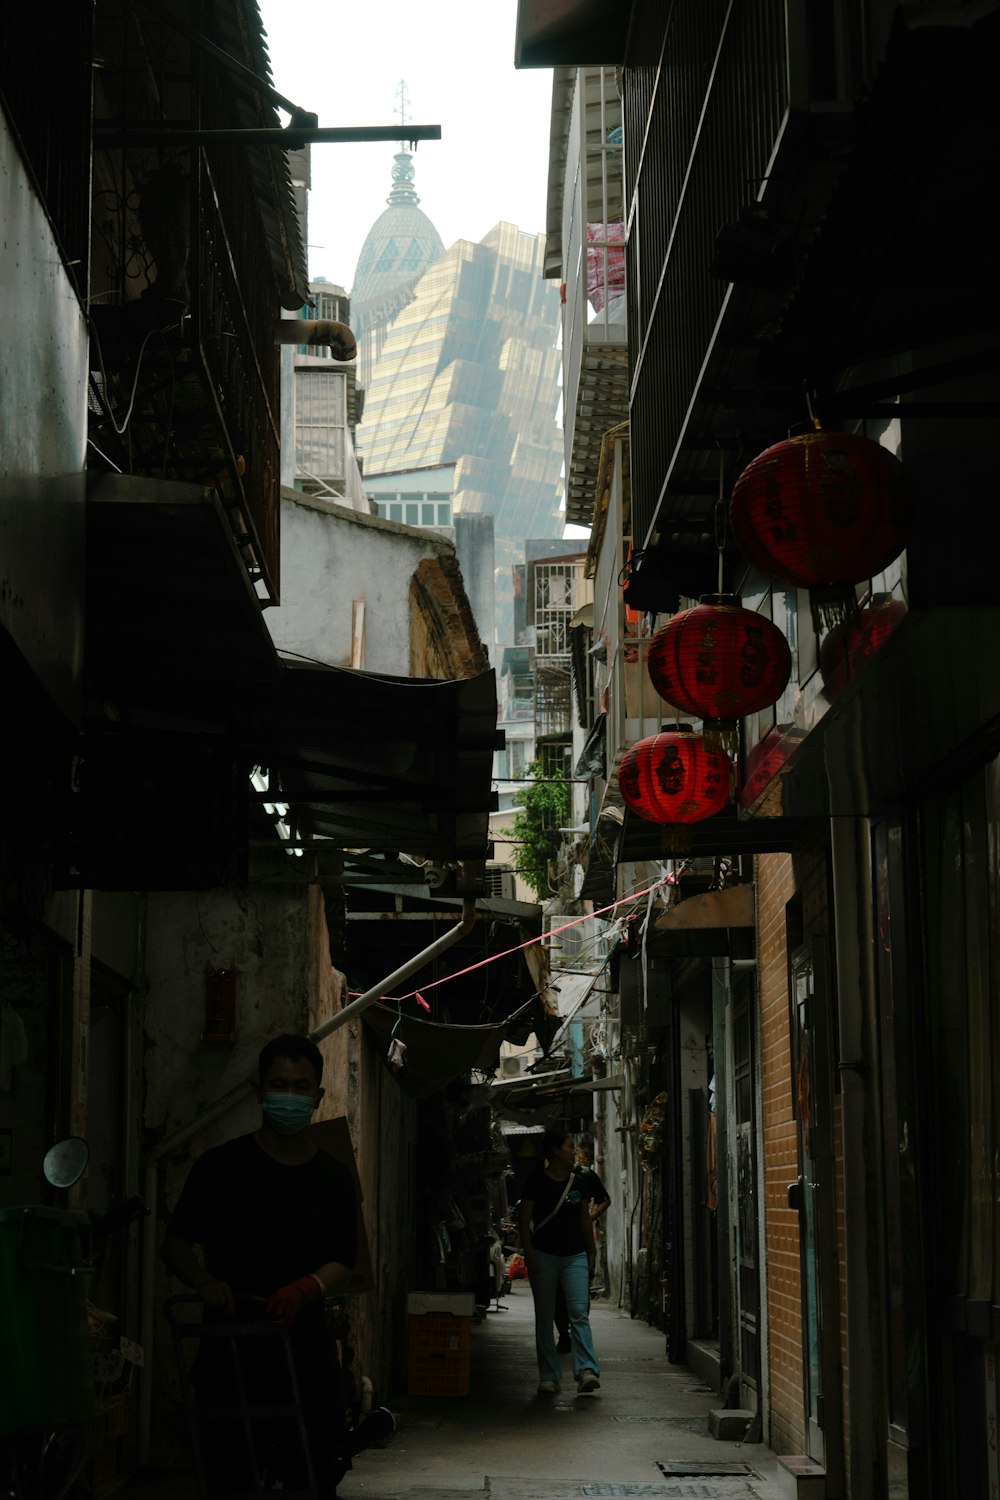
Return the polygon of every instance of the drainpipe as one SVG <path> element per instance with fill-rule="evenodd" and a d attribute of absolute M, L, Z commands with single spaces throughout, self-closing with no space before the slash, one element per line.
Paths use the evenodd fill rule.
<path fill-rule="evenodd" d="M 334 360 L 346 362 L 356 359 L 357 349 L 355 336 L 348 326 L 339 322 L 327 320 L 312 321 L 293 318 L 278 320 L 275 325 L 275 342 L 279 344 L 318 346 L 330 347 Z"/>
<path fill-rule="evenodd" d="M 140 1385 L 138 1455 L 140 1469 L 148 1466 L 150 1457 L 153 1371 L 153 1350 L 155 1330 L 155 1274 L 158 1209 L 158 1170 L 160 1160 L 251 1095 L 257 1087 L 256 1079 L 247 1078 L 193 1119 L 160 1142 L 146 1155 L 144 1197 L 150 1211 L 143 1223 L 142 1252 L 142 1289 L 140 1315 L 140 1341 L 144 1356 Z M 463 898 L 462 920 L 388 976 L 309 1034 L 309 1041 L 319 1042 L 356 1017 L 382 997 L 451 947 L 474 927 L 476 916 L 476 901 L 473 895 Z"/>

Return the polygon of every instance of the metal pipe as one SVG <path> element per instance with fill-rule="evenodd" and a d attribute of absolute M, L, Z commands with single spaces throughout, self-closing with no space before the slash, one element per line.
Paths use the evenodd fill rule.
<path fill-rule="evenodd" d="M 308 143 L 343 143 L 397 141 L 415 145 L 420 140 L 441 140 L 441 125 L 402 125 L 362 127 L 299 127 L 198 129 L 164 126 L 150 128 L 147 123 L 132 125 L 127 121 L 98 122 L 94 134 L 98 147 L 201 146 L 231 145 L 242 146 L 274 145 L 287 150 L 298 150 Z"/>
<path fill-rule="evenodd" d="M 476 918 L 476 897 L 466 895 L 463 899 L 463 914 L 462 921 L 374 987 L 370 989 L 310 1034 L 310 1040 L 318 1042 L 360 1014 L 398 984 L 408 978 L 427 963 L 452 946 L 474 926 Z"/>
<path fill-rule="evenodd" d="M 290 318 L 278 320 L 275 325 L 275 342 L 284 345 L 328 346 L 332 351 L 335 359 L 342 361 L 352 361 L 357 355 L 356 340 L 352 330 L 344 323 L 328 320 L 307 320 Z"/>
<path fill-rule="evenodd" d="M 187 1123 L 160 1142 L 146 1154 L 144 1198 L 150 1210 L 143 1224 L 140 1338 L 144 1356 L 140 1385 L 138 1441 L 140 1467 L 147 1467 L 150 1459 L 155 1315 L 156 1254 L 158 1207 L 158 1162 L 182 1143 L 222 1116 L 256 1089 L 256 1079 L 248 1078 Z M 463 920 L 309 1035 L 309 1041 L 318 1042 L 361 1013 L 382 996 L 452 946 L 474 926 L 476 918 L 476 898 L 467 895 L 463 900 Z"/>

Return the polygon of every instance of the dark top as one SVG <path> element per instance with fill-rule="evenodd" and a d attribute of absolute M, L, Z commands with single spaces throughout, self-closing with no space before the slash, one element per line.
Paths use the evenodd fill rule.
<path fill-rule="evenodd" d="M 596 1172 L 591 1167 L 577 1167 L 577 1173 L 581 1180 L 581 1188 L 583 1195 L 588 1201 L 599 1205 L 610 1201 L 610 1196 Z"/>
<path fill-rule="evenodd" d="M 207 1151 L 193 1165 L 165 1232 L 202 1248 L 206 1269 L 215 1277 L 227 1281 L 236 1295 L 264 1296 L 333 1260 L 352 1268 L 357 1255 L 356 1200 L 354 1182 L 348 1169 L 322 1150 L 304 1164 L 281 1164 L 268 1155 L 251 1133 Z"/>
<path fill-rule="evenodd" d="M 547 1254 L 563 1256 L 579 1254 L 593 1248 L 586 1243 L 582 1222 L 581 1205 L 590 1199 L 578 1171 L 574 1171 L 570 1187 L 557 1213 L 537 1231 L 532 1230 L 532 1242 L 535 1248 Z M 553 1210 L 563 1191 L 565 1181 L 555 1181 L 547 1175 L 543 1168 L 538 1168 L 530 1176 L 523 1189 L 522 1200 L 532 1202 L 532 1222 L 536 1225 L 541 1224 Z"/>

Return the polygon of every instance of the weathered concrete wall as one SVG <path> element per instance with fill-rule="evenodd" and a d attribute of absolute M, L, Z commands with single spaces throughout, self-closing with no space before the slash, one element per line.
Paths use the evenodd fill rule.
<path fill-rule="evenodd" d="M 0 623 L 49 696 L 71 722 L 79 719 L 84 630 L 83 555 L 89 337 L 82 309 L 65 269 L 49 222 L 0 111 L 0 223 L 4 224 L 0 253 L 0 292 L 4 309 L 4 333 L 0 353 Z"/>
<path fill-rule="evenodd" d="M 450 543 L 421 530 L 353 511 L 334 502 L 285 490 L 282 496 L 282 558 L 281 605 L 264 616 L 276 646 L 331 665 L 350 666 L 356 622 L 355 602 L 364 602 L 364 658 L 354 663 L 370 671 L 405 676 L 410 653 L 409 587 L 421 560 L 454 553 Z"/>
<path fill-rule="evenodd" d="M 343 1116 L 348 1120 L 361 1183 L 362 1209 L 374 1278 L 373 1290 L 348 1298 L 349 1344 L 353 1352 L 351 1373 L 359 1388 L 364 1376 L 371 1380 L 377 1399 L 384 1399 L 402 1378 L 401 1350 L 405 1353 L 405 1301 L 411 1261 L 414 1107 L 389 1075 L 380 1052 L 363 1022 L 357 1019 L 332 1033 L 323 1043 L 326 1094 L 319 1112 L 319 1118 Z M 308 1025 L 311 1030 L 350 1001 L 343 975 L 331 968 L 320 887 L 310 887 L 310 964 L 313 975 Z"/>
<path fill-rule="evenodd" d="M 466 589 L 480 637 L 493 661 L 497 660 L 495 581 L 494 519 L 491 514 L 459 513 L 454 518 L 455 545 Z"/>
<path fill-rule="evenodd" d="M 381 1053 L 362 1022 L 356 1039 L 359 1088 L 357 1115 L 357 1146 L 365 1188 L 375 1289 L 360 1312 L 356 1328 L 359 1358 L 375 1384 L 377 1396 L 386 1397 L 391 1390 L 405 1389 L 406 1331 L 405 1297 L 412 1284 L 414 1226 L 417 1218 L 414 1198 L 415 1132 L 415 1106 L 389 1074 Z"/>
<path fill-rule="evenodd" d="M 348 1299 L 349 1340 L 354 1352 L 353 1375 L 358 1384 L 367 1375 L 379 1400 L 401 1387 L 405 1373 L 405 1296 L 411 1285 L 412 1254 L 415 1106 L 390 1076 L 379 1046 L 360 1018 L 337 1030 L 323 1045 L 326 1059 L 328 1096 L 324 1103 L 330 1114 L 348 1118 L 363 1195 L 362 1207 L 373 1273 L 373 1290 Z"/>
<path fill-rule="evenodd" d="M 623 1128 L 628 1122 L 628 1109 L 624 1090 L 595 1093 L 595 1117 L 596 1168 L 611 1197 L 611 1207 L 600 1222 L 604 1225 L 604 1247 L 607 1263 L 607 1295 L 612 1306 L 625 1306 L 628 1295 L 627 1263 L 629 1256 L 632 1231 L 631 1213 L 636 1200 L 635 1191 L 636 1167 L 628 1158 L 630 1136 Z M 617 1072 L 621 1067 L 618 1023 L 612 1020 L 607 1025 L 608 1073 Z"/>
<path fill-rule="evenodd" d="M 181 893 L 151 896 L 147 948 L 147 1128 L 159 1137 L 175 1129 L 255 1071 L 258 1050 L 270 1036 L 285 1031 L 309 1033 L 346 1003 L 344 977 L 331 967 L 323 893 L 317 885 L 250 892 Z M 364 1216 L 375 1281 L 375 1290 L 348 1300 L 354 1379 L 370 1378 L 378 1396 L 385 1396 L 401 1376 L 405 1346 L 405 1301 L 411 1258 L 414 1106 L 395 1085 L 361 1021 L 354 1021 L 323 1040 L 325 1094 L 317 1118 L 348 1117 L 362 1186 Z M 160 1231 L 194 1158 L 210 1146 L 256 1127 L 260 1115 L 252 1097 L 165 1159 L 160 1171 Z M 184 1463 L 185 1445 L 172 1355 L 161 1319 L 158 1332 L 153 1459 L 169 1466 Z M 206 965 L 238 970 L 238 1037 L 233 1044 L 202 1043 Z M 156 1302 L 180 1288 L 157 1267 Z"/>
<path fill-rule="evenodd" d="M 322 957 L 327 936 L 321 897 L 307 885 L 255 890 L 161 893 L 149 895 L 146 939 L 145 1066 L 147 1139 L 158 1140 L 185 1125 L 207 1107 L 255 1072 L 260 1047 L 274 1034 L 307 1031 L 311 1017 L 325 1017 L 336 998 L 336 983 Z M 256 1128 L 261 1116 L 252 1096 L 162 1160 L 159 1175 L 157 1242 L 193 1159 L 209 1147 Z M 155 1351 L 153 1461 L 170 1466 L 187 1464 L 186 1444 L 178 1396 L 178 1383 L 164 1320 L 157 1318 Z M 205 1026 L 205 981 L 207 968 L 237 970 L 237 1037 L 233 1043 L 208 1043 L 200 1040 Z M 183 1289 L 156 1262 L 154 1296 L 158 1308 L 166 1296 Z M 338 1062 L 327 1045 L 325 1071 L 335 1075 Z"/>
<path fill-rule="evenodd" d="M 684 1325 L 687 1338 L 707 1336 L 711 1330 L 705 1327 L 704 1308 L 698 1301 L 697 1292 L 708 1276 L 707 1242 L 711 1229 L 705 1204 L 705 1181 L 704 1168 L 707 1136 L 695 1137 L 695 1123 L 692 1119 L 692 1094 L 703 1095 L 706 1118 L 708 1067 L 705 1040 L 711 1029 L 711 1012 L 703 988 L 687 987 L 677 996 L 679 1057 L 678 1062 L 678 1083 L 680 1091 L 683 1179 L 681 1212 L 683 1217 L 682 1244 L 685 1296 Z"/>

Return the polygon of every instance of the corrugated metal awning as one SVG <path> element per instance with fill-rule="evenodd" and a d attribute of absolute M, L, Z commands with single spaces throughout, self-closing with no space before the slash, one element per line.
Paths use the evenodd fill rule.
<path fill-rule="evenodd" d="M 89 883 L 109 889 L 195 888 L 245 874 L 251 769 L 265 766 L 273 778 L 266 799 L 289 804 L 295 825 L 320 848 L 396 852 L 448 860 L 485 859 L 489 812 L 495 807 L 491 761 L 498 742 L 494 672 L 458 681 L 424 681 L 283 661 L 275 649 L 216 493 L 200 486 L 108 474 L 95 485 L 87 501 L 87 619 L 85 677 L 89 709 L 81 755 L 81 790 L 74 803 L 73 863 Z M 213 834 L 217 854 L 198 878 L 199 850 Z"/>

